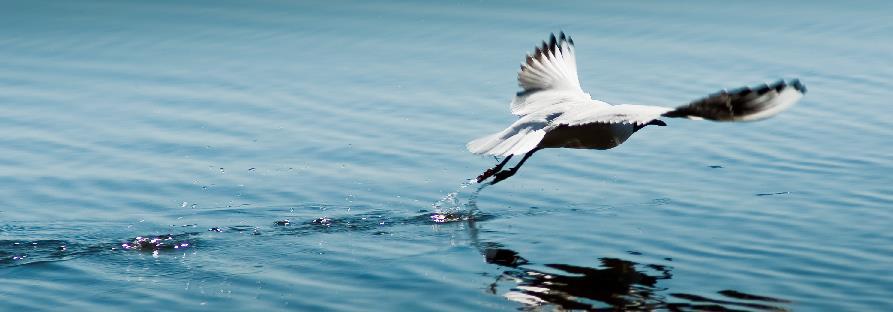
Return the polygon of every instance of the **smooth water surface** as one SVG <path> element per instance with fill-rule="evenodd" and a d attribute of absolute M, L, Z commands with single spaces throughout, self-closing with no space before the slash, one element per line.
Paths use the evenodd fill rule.
<path fill-rule="evenodd" d="M 893 309 L 893 222 L 891 90 L 893 86 L 893 6 L 886 2 L 655 2 L 620 3 L 480 2 L 152 1 L 2 1 L 0 23 L 0 310 L 266 310 L 507 310 L 533 308 L 660 310 L 821 310 L 880 311 Z M 610 151 L 550 150 L 536 154 L 516 176 L 491 187 L 462 184 L 496 162 L 465 151 L 466 141 L 509 125 L 508 103 L 517 90 L 515 75 L 525 53 L 559 29 L 574 36 L 582 84 L 597 100 L 675 106 L 719 90 L 798 76 L 810 89 L 803 101 L 779 117 L 758 123 L 730 124 L 668 120 L 669 127 L 644 129 L 623 145 Z"/>

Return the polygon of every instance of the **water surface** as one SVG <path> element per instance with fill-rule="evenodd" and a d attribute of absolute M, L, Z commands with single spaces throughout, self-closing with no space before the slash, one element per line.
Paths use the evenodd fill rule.
<path fill-rule="evenodd" d="M 0 12 L 0 252 L 0 310 L 220 310 L 506 310 L 530 308 L 677 310 L 893 310 L 893 256 L 890 123 L 888 116 L 893 76 L 891 6 L 885 2 L 829 3 L 637 3 L 455 2 L 436 4 L 409 2 L 151 1 L 5 1 Z M 561 29 L 575 37 L 582 85 L 596 98 L 611 102 L 674 106 L 722 89 L 798 76 L 811 90 L 801 103 L 776 118 L 746 125 L 671 120 L 665 128 L 648 127 L 622 146 L 609 151 L 549 150 L 532 157 L 517 175 L 493 187 L 461 186 L 495 161 L 466 153 L 464 143 L 512 122 L 508 110 L 519 62 L 541 40 Z"/>

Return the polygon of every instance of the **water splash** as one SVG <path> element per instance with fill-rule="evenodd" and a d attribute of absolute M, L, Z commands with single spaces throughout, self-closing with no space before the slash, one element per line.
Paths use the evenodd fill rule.
<path fill-rule="evenodd" d="M 469 179 L 461 184 L 458 190 L 453 192 L 449 193 L 439 200 L 432 204 L 432 210 L 434 211 L 430 216 L 431 221 L 438 223 L 446 223 L 467 220 L 474 217 L 477 210 L 476 200 L 479 193 L 488 184 L 484 184 L 479 187 L 469 196 L 468 200 L 463 203 L 460 197 L 461 192 L 470 186 L 479 183 L 474 179 Z"/>
<path fill-rule="evenodd" d="M 191 243 L 187 241 L 178 239 L 179 237 L 168 234 L 169 235 L 164 235 L 152 237 L 147 237 L 139 236 L 128 242 L 122 243 L 121 247 L 126 250 L 133 250 L 152 251 L 165 250 L 184 249 L 190 247 Z M 177 235 L 181 237 L 186 235 Z"/>

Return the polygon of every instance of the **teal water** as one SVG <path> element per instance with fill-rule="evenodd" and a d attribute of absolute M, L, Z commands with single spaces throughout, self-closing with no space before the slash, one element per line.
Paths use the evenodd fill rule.
<path fill-rule="evenodd" d="M 397 310 L 484 310 L 543 309 L 884 311 L 893 309 L 893 206 L 890 90 L 893 86 L 893 27 L 887 2 L 606 3 L 468 2 L 106 1 L 2 1 L 0 23 L 0 310 Z M 537 153 L 515 177 L 485 189 L 461 184 L 495 163 L 492 158 L 473 156 L 463 148 L 468 140 L 500 129 L 514 120 L 508 110 L 519 62 L 541 40 L 561 29 L 575 37 L 581 83 L 594 98 L 612 102 L 674 106 L 722 89 L 798 76 L 810 90 L 801 103 L 776 118 L 757 123 L 729 124 L 668 120 L 669 127 L 644 129 L 623 145 L 610 151 L 552 150 Z M 451 212 L 442 224 L 431 218 L 438 208 Z"/>

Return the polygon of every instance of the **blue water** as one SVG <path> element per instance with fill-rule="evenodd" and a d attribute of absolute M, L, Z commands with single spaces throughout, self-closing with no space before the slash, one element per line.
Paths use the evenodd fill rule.
<path fill-rule="evenodd" d="M 567 309 L 697 310 L 701 309 L 871 311 L 893 310 L 893 179 L 890 92 L 893 87 L 893 5 L 886 2 L 639 2 L 635 3 L 463 2 L 111 1 L 2 1 L 0 23 L 0 310 L 251 310 L 274 309 L 360 311 Z M 669 127 L 648 127 L 612 151 L 549 150 L 538 153 L 513 178 L 486 188 L 462 185 L 495 162 L 466 152 L 465 142 L 509 125 L 508 102 L 517 90 L 515 75 L 525 52 L 559 29 L 574 36 L 582 85 L 594 98 L 612 102 L 675 106 L 722 89 L 798 76 L 810 90 L 801 103 L 776 118 L 757 123 L 729 124 L 668 120 Z"/>

